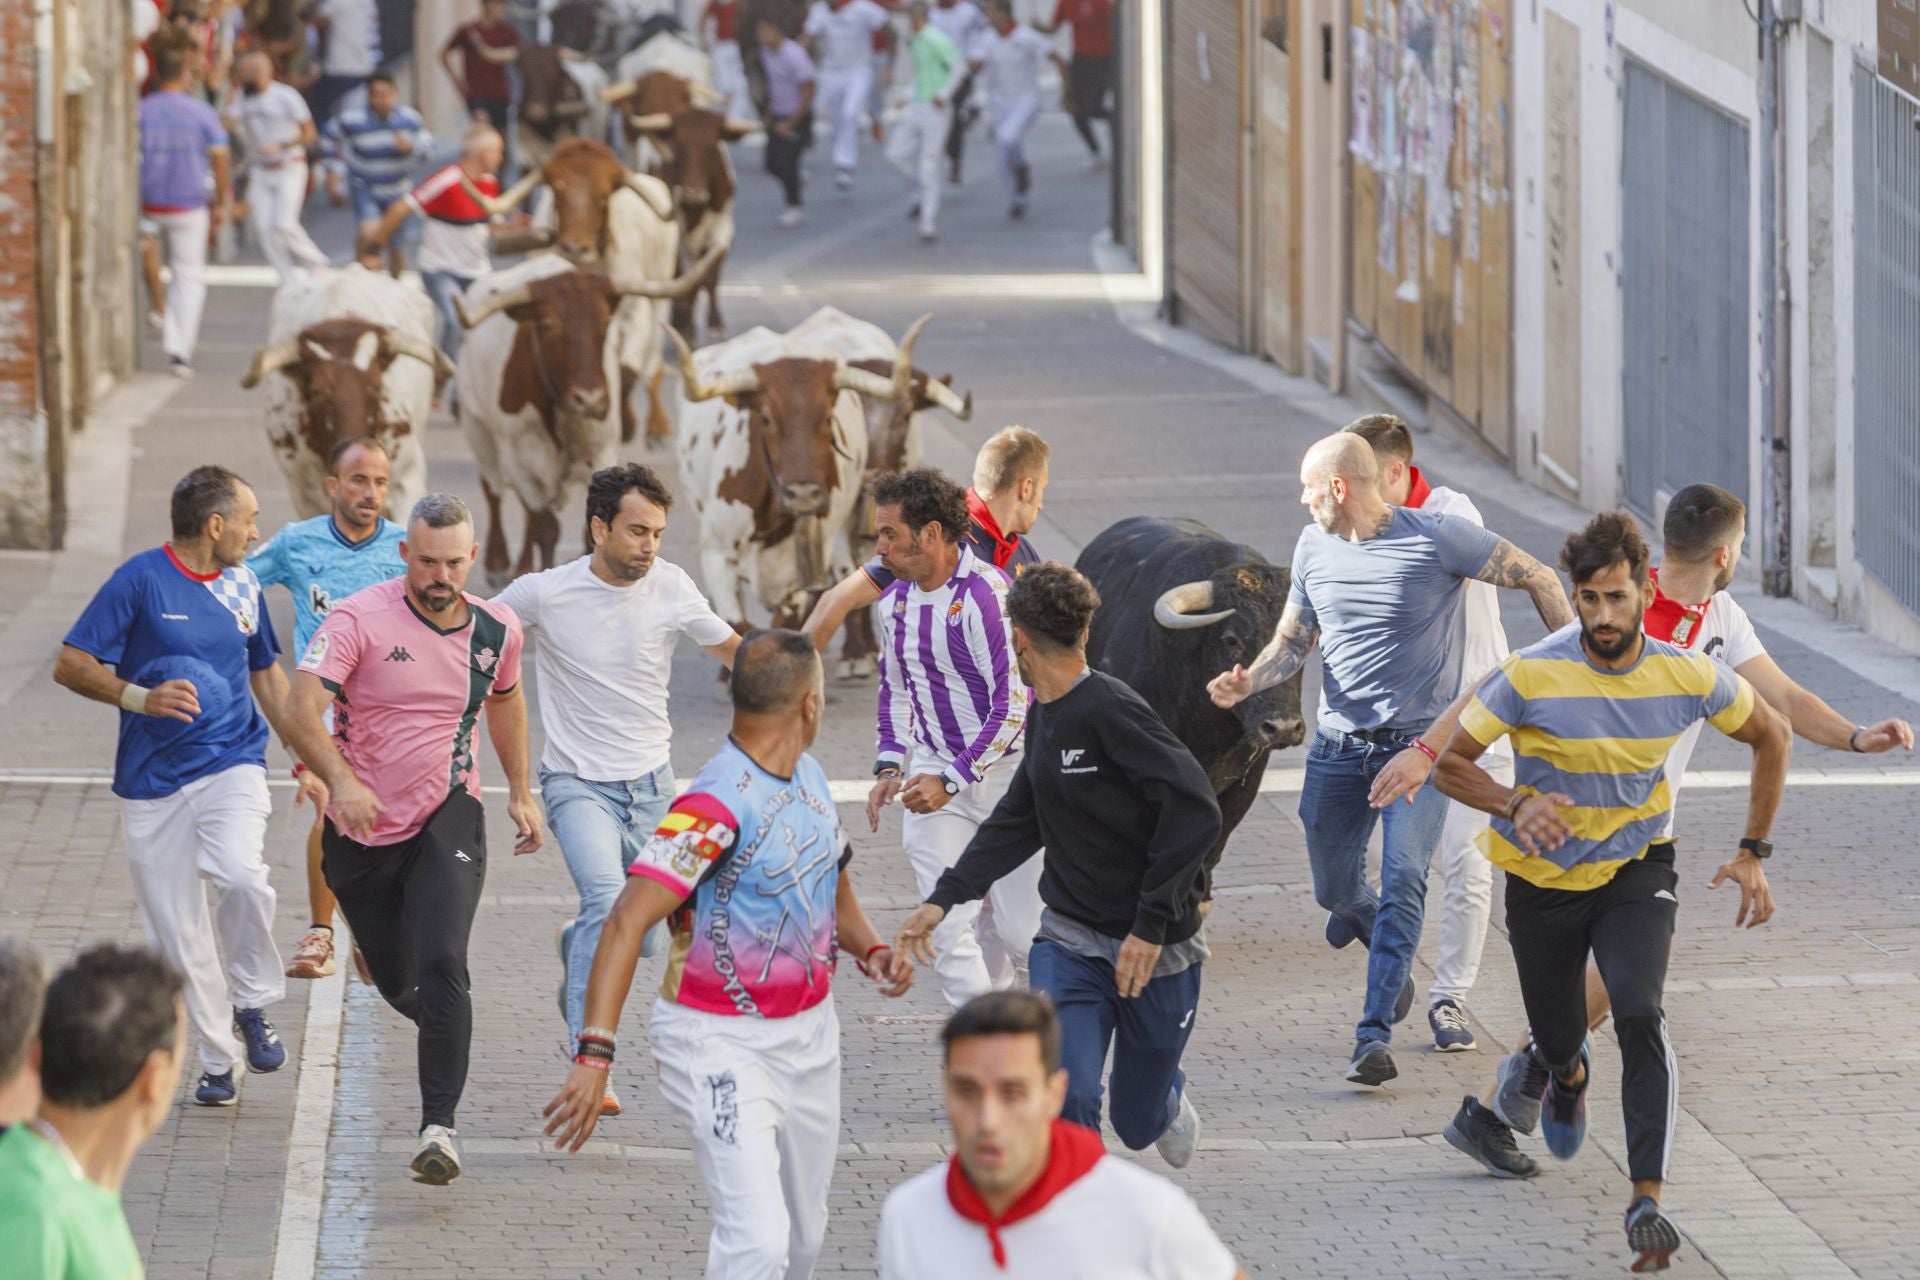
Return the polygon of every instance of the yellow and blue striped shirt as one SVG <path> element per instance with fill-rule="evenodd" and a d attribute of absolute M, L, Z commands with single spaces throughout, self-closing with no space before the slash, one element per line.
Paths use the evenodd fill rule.
<path fill-rule="evenodd" d="M 1517 788 L 1526 793 L 1562 792 L 1575 801 L 1563 814 L 1572 833 L 1561 847 L 1543 856 L 1528 855 L 1515 841 L 1512 823 L 1496 815 L 1479 840 L 1491 862 L 1542 887 L 1584 891 L 1606 884 L 1624 863 L 1641 857 L 1660 834 L 1673 802 L 1664 767 L 1671 747 L 1691 724 L 1702 719 L 1726 734 L 1739 730 L 1753 710 L 1755 692 L 1746 680 L 1721 663 L 1648 636 L 1641 659 L 1631 668 L 1615 672 L 1593 665 L 1583 648 L 1577 621 L 1537 643 L 1512 653 L 1477 693 L 1462 715 L 1461 727 L 1484 746 L 1510 734 L 1515 752 Z"/>

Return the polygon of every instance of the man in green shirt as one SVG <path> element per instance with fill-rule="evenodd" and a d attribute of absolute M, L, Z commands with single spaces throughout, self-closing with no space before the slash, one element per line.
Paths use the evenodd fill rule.
<path fill-rule="evenodd" d="M 930 242 L 937 238 L 937 220 L 941 191 L 941 164 L 948 126 L 947 103 L 969 68 L 954 41 L 929 20 L 929 5 L 923 0 L 915 0 L 907 7 L 912 32 L 908 44 L 913 66 L 912 94 L 903 119 L 888 137 L 887 158 L 916 183 L 916 198 L 908 216 L 918 218 L 921 240 Z"/>
<path fill-rule="evenodd" d="M 185 1023 L 181 980 L 154 952 L 104 945 L 85 952 L 49 984 L 40 1028 L 42 1099 L 38 1118 L 0 1132 L 0 1252 L 9 1280 L 140 1280 L 145 1271 L 120 1204 L 120 1189 L 133 1156 L 167 1117 L 180 1079 Z"/>

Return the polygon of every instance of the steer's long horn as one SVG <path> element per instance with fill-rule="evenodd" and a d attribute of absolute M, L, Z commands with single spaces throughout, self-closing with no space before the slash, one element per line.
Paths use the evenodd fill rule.
<path fill-rule="evenodd" d="M 968 421 L 972 413 L 972 400 L 970 391 L 963 397 L 954 391 L 948 383 L 939 379 L 929 377 L 926 384 L 926 399 L 961 421 Z"/>
<path fill-rule="evenodd" d="M 518 288 L 491 298 L 472 311 L 468 311 L 464 292 L 454 294 L 454 309 L 462 328 L 470 330 L 494 314 L 514 306 L 525 304 L 531 300 L 530 285 L 523 284 Z"/>
<path fill-rule="evenodd" d="M 593 104 L 580 100 L 567 100 L 555 104 L 552 109 L 553 117 L 561 119 L 577 119 L 585 116 L 593 110 Z"/>
<path fill-rule="evenodd" d="M 664 220 L 673 219 L 674 207 L 671 193 L 660 179 L 628 171 L 623 180 L 625 186 L 643 199 L 657 216 Z"/>
<path fill-rule="evenodd" d="M 617 292 L 624 295 L 665 299 L 674 299 L 682 297 L 699 286 L 710 269 L 728 249 L 725 244 L 715 243 L 683 273 L 666 282 L 643 280 L 615 279 L 614 286 Z"/>
<path fill-rule="evenodd" d="M 452 376 L 455 371 L 452 361 L 432 342 L 414 335 L 404 334 L 387 327 L 382 334 L 382 344 L 391 355 L 398 357 L 409 357 L 425 364 L 442 376 Z"/>
<path fill-rule="evenodd" d="M 641 114 L 628 114 L 626 118 L 629 128 L 638 132 L 659 132 L 671 129 L 673 122 L 672 114 L 663 112 Z"/>
<path fill-rule="evenodd" d="M 631 96 L 638 91 L 639 84 L 638 80 L 626 80 L 602 88 L 596 91 L 596 96 L 601 102 L 611 104 Z"/>
<path fill-rule="evenodd" d="M 475 187 L 464 171 L 460 176 L 459 180 L 465 191 L 491 216 L 501 216 L 519 207 L 542 182 L 541 170 L 535 169 L 525 175 L 509 189 L 496 197 L 487 195 Z"/>
<path fill-rule="evenodd" d="M 694 363 L 693 354 L 677 330 L 668 325 L 666 332 L 676 351 L 679 359 L 684 394 L 689 402 L 696 402 L 717 398 L 749 394 L 759 389 L 758 373 L 752 368 L 725 372 L 713 381 L 703 380 Z"/>
<path fill-rule="evenodd" d="M 1181 584 L 1167 590 L 1156 600 L 1153 611 L 1155 620 L 1161 627 L 1172 630 L 1198 629 L 1213 625 L 1232 615 L 1236 610 L 1230 609 L 1207 612 L 1195 612 L 1209 609 L 1213 601 L 1213 589 L 1211 581 L 1200 580 Z"/>
<path fill-rule="evenodd" d="M 302 355 L 298 340 L 285 342 L 261 349 L 255 356 L 240 384 L 244 389 L 251 389 L 268 375 L 300 360 Z"/>
<path fill-rule="evenodd" d="M 730 102 L 730 96 L 708 85 L 690 81 L 688 85 L 690 98 L 695 105 L 711 109 L 723 107 Z"/>
<path fill-rule="evenodd" d="M 910 394 L 912 377 L 913 351 L 919 337 L 932 318 L 931 313 L 926 313 L 916 320 L 901 339 L 895 358 L 893 380 L 895 397 L 904 398 Z"/>

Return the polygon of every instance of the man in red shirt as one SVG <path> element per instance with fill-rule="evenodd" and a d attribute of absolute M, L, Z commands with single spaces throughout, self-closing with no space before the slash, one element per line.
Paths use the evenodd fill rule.
<path fill-rule="evenodd" d="M 512 88 L 506 65 L 514 61 L 522 41 L 518 32 L 507 20 L 508 0 L 481 0 L 481 17 L 456 29 L 441 51 L 441 60 L 475 120 L 484 120 L 503 133 L 507 130 Z M 461 56 L 461 66 L 457 70 L 452 57 L 457 51 Z"/>
<path fill-rule="evenodd" d="M 1091 153 L 1094 169 L 1103 168 L 1104 160 L 1091 123 L 1094 119 L 1111 120 L 1108 100 L 1114 89 L 1113 38 L 1113 0 L 1058 0 L 1050 23 L 1035 23 L 1037 29 L 1049 35 L 1068 23 L 1072 26 L 1072 51 L 1066 107 Z"/>

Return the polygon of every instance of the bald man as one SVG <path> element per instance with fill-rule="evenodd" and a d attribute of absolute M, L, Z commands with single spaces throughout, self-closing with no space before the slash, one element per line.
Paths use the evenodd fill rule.
<path fill-rule="evenodd" d="M 1290 594 L 1274 637 L 1249 668 L 1238 665 L 1208 683 L 1209 695 L 1223 709 L 1294 676 L 1317 642 L 1323 654 L 1322 695 L 1316 735 L 1308 756 L 1300 806 L 1317 900 L 1330 914 L 1326 938 L 1338 948 L 1359 940 L 1370 948 L 1364 1000 L 1346 1080 L 1375 1087 L 1398 1075 L 1390 1050 L 1391 1029 L 1411 1008 L 1411 966 L 1423 924 L 1427 873 L 1446 816 L 1447 800 L 1424 782 L 1445 739 L 1429 743 L 1421 736 L 1446 710 L 1461 686 L 1465 628 L 1463 580 L 1527 591 L 1550 631 L 1572 623 L 1574 615 L 1556 574 L 1508 541 L 1463 519 L 1390 504 L 1381 491 L 1379 464 L 1370 445 L 1357 434 L 1335 434 L 1313 444 L 1301 464 L 1302 502 L 1314 516 L 1295 546 Z M 1365 851 L 1376 820 L 1384 820 L 1381 887 L 1377 895 L 1364 876 Z"/>

